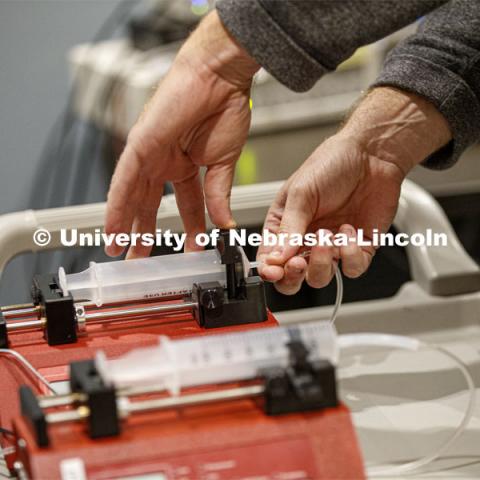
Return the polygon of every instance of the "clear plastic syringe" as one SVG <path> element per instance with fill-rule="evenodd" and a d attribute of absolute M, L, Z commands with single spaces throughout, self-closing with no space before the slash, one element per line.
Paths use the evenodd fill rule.
<path fill-rule="evenodd" d="M 108 360 L 102 352 L 97 353 L 96 366 L 104 379 L 119 388 L 155 386 L 176 395 L 184 388 L 193 386 L 231 382 L 256 378 L 260 370 L 269 367 L 288 367 L 290 355 L 288 344 L 294 340 L 301 340 L 310 352 L 310 360 L 327 359 L 335 365 L 338 360 L 338 352 L 335 327 L 328 321 L 318 321 L 292 327 L 283 327 L 263 328 L 239 333 L 210 335 L 188 339 L 172 340 L 167 337 L 160 337 L 160 342 L 158 346 L 137 349 L 119 358 Z"/>
<path fill-rule="evenodd" d="M 221 263 L 220 254 L 216 249 L 206 251 L 168 255 L 134 260 L 99 263 L 91 262 L 90 267 L 82 272 L 67 275 L 61 266 L 58 273 L 60 286 L 64 294 L 70 293 L 75 301 L 84 300 L 92 301 L 98 306 L 108 303 L 136 300 L 189 295 L 193 284 L 200 282 L 218 281 L 221 285 L 226 286 L 226 273 L 225 266 Z M 335 272 L 337 283 L 337 294 L 332 321 L 334 321 L 342 300 L 343 292 L 343 285 L 340 270 L 336 267 Z M 245 277 L 262 263 L 261 261 L 249 261 L 240 246 L 243 257 L 243 268 Z M 308 257 L 312 251 L 303 251 L 299 256 Z"/>
<path fill-rule="evenodd" d="M 99 263 L 91 262 L 89 268 L 81 272 L 67 275 L 61 266 L 58 274 L 61 288 L 64 294 L 70 293 L 76 301 L 81 300 L 89 300 L 100 306 L 104 304 L 125 301 L 167 297 L 190 294 L 193 283 L 218 281 L 222 286 L 226 286 L 226 268 L 221 262 L 220 254 L 217 249 L 197 252 L 174 254 L 140 259 Z M 244 273 L 247 277 L 251 269 L 247 258 L 243 253 L 244 265 Z"/>

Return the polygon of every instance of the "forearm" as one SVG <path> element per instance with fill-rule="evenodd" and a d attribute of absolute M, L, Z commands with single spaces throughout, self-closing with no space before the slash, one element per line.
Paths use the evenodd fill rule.
<path fill-rule="evenodd" d="M 425 165 L 436 169 L 445 168 L 453 164 L 468 146 L 480 140 L 480 2 L 468 0 L 452 0 L 445 5 L 428 15 L 416 34 L 406 39 L 393 49 L 389 55 L 375 86 L 391 86 L 418 94 L 432 103 L 447 120 L 452 132 L 452 141 L 448 146 L 427 159 Z"/>
<path fill-rule="evenodd" d="M 177 57 L 177 62 L 187 62 L 201 75 L 213 75 L 218 76 L 237 86 L 248 86 L 256 72 L 260 67 L 257 63 L 235 39 L 224 26 L 220 20 L 215 10 L 203 19 L 199 26 L 181 48 Z"/>
<path fill-rule="evenodd" d="M 446 145 L 451 140 L 452 136 L 448 122 L 435 106 L 420 96 L 394 88 L 384 87 L 379 87 L 372 90 L 361 102 L 348 119 L 345 125 L 339 133 L 340 136 L 353 137 L 361 143 L 368 154 L 397 165 L 405 175 L 416 165 Z"/>

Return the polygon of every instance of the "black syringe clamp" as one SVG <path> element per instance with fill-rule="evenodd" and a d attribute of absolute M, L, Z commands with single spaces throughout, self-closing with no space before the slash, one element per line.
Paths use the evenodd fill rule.
<path fill-rule="evenodd" d="M 121 431 L 121 424 L 117 406 L 116 392 L 113 386 L 106 384 L 96 369 L 93 359 L 70 364 L 70 389 L 72 393 L 82 393 L 85 397 L 85 405 L 88 409 L 87 424 L 89 438 L 101 438 L 119 435 Z M 24 385 L 19 388 L 20 403 L 22 415 L 26 420 L 39 447 L 48 447 L 50 443 L 47 419 L 37 397 L 29 386 Z"/>
<path fill-rule="evenodd" d="M 118 435 L 120 432 L 120 418 L 118 412 L 117 405 L 116 392 L 114 386 L 106 383 L 97 370 L 93 360 L 75 362 L 70 364 L 70 389 L 72 393 L 81 393 L 85 395 L 87 399 L 86 404 L 89 410 L 88 421 L 88 430 L 90 438 L 99 438 Z"/>
<path fill-rule="evenodd" d="M 2 312 L 0 310 L 0 348 L 4 349 L 9 348 L 8 336 L 7 323 L 4 317 Z"/>
<path fill-rule="evenodd" d="M 49 345 L 59 345 L 77 342 L 77 320 L 75 312 L 73 297 L 69 294 L 65 296 L 59 286 L 58 276 L 54 274 L 34 275 L 32 287 L 32 299 L 34 304 L 40 306 L 40 317 L 46 320 L 44 331 L 44 336 Z"/>
<path fill-rule="evenodd" d="M 243 265 L 243 257 L 239 246 L 231 245 L 229 240 L 230 231 L 222 229 L 218 243 L 218 248 L 222 262 L 225 266 L 226 272 L 226 289 L 218 282 L 207 282 L 193 284 L 192 297 L 196 304 L 194 308 L 194 315 L 199 325 L 205 328 L 212 328 L 265 322 L 267 318 L 267 311 L 264 284 L 261 278 L 257 276 L 245 277 Z"/>
<path fill-rule="evenodd" d="M 316 410 L 338 406 L 335 372 L 334 366 L 327 360 L 309 361 L 309 351 L 301 340 L 293 340 L 288 345 L 290 352 L 290 365 L 286 368 L 274 367 L 263 370 L 260 374 L 264 381 L 265 388 L 264 397 L 264 410 L 269 415 L 278 415 L 290 413 Z"/>
<path fill-rule="evenodd" d="M 50 443 L 48 434 L 46 417 L 39 403 L 37 398 L 30 386 L 22 385 L 19 389 L 20 404 L 22 416 L 26 419 L 35 439 L 36 442 L 39 447 L 48 447 Z"/>
<path fill-rule="evenodd" d="M 44 336 L 49 345 L 59 345 L 77 342 L 77 321 L 74 308 L 73 299 L 71 295 L 64 296 L 58 285 L 58 277 L 54 274 L 43 274 L 34 276 L 31 292 L 31 296 L 34 304 L 40 307 L 40 318 L 45 318 Z M 9 348 L 9 344 L 7 324 L 6 319 L 0 311 L 0 348 Z"/>

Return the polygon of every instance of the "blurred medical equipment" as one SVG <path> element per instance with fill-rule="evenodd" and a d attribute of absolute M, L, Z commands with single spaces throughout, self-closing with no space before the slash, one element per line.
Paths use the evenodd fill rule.
<path fill-rule="evenodd" d="M 400 206 L 395 222 L 400 231 L 412 232 L 427 225 L 435 230 L 447 232 L 449 243 L 448 247 L 421 249 L 410 247 L 406 250 L 412 263 L 413 282 L 408 283 L 394 298 L 345 305 L 337 324 L 341 332 L 383 332 L 386 336 L 378 335 L 359 337 L 340 336 L 340 345 L 344 347 L 362 343 L 392 345 L 417 350 L 422 344 L 415 340 L 397 336 L 408 334 L 419 338 L 426 343 L 439 343 L 442 350 L 452 334 L 441 332 L 450 326 L 463 341 L 455 347 L 460 351 L 453 358 L 461 368 L 462 361 L 471 367 L 473 358 L 470 351 L 480 339 L 477 314 L 479 305 L 480 273 L 477 265 L 469 257 L 457 239 L 444 214 L 432 197 L 419 187 L 407 181 L 402 191 Z M 86 232 L 100 227 L 103 216 L 103 205 L 68 208 L 41 212 L 25 212 L 2 217 L 0 221 L 7 235 L 2 238 L 3 266 L 13 255 L 34 247 L 31 240 L 32 233 L 40 226 L 50 229 L 52 236 L 51 248 L 59 246 L 59 227 L 76 227 Z M 384 447 L 385 439 L 380 446 L 363 430 L 367 418 L 382 423 L 382 413 L 376 413 L 374 398 L 366 418 L 361 410 L 357 412 L 347 393 L 346 400 L 354 407 L 354 416 L 364 450 L 369 454 L 372 441 L 375 451 L 384 452 L 383 461 L 375 461 L 376 465 L 396 461 L 406 466 L 377 468 L 377 473 L 390 472 L 400 475 L 433 459 L 456 439 L 470 417 L 477 415 L 478 406 L 474 399 L 472 385 L 469 379 L 470 395 L 466 402 L 460 397 L 459 411 L 464 412 L 462 419 L 448 413 L 455 428 L 438 449 L 428 441 L 415 456 L 424 458 L 407 466 L 408 457 L 395 455 Z M 264 215 L 279 184 L 235 187 L 232 200 L 233 211 L 239 221 L 247 226 Z M 331 306 L 277 313 L 283 326 L 331 318 Z M 159 212 L 158 226 L 180 231 L 181 227 L 173 198 L 167 198 Z M 62 414 L 61 422 L 84 418 L 81 406 L 73 414 Z M 150 404 L 156 407 L 163 405 L 173 408 L 177 401 L 161 398 Z M 405 423 L 415 412 L 403 413 L 402 402 L 399 398 L 396 408 Z M 447 373 L 441 373 L 445 388 L 463 388 L 450 380 Z M 422 364 L 431 365 L 432 371 L 450 369 L 437 361 Z M 348 364 L 339 371 L 351 375 L 358 375 L 358 367 L 352 369 Z M 411 366 L 412 381 L 420 364 L 413 362 Z M 430 383 L 424 380 L 412 390 L 422 390 Z M 11 337 L 16 343 L 24 334 L 12 332 Z M 402 451 L 416 438 L 412 432 Z M 187 397 L 186 402 L 212 397 Z M 435 411 L 436 402 L 431 401 L 429 409 Z M 403 362 L 400 371 L 410 370 Z M 368 379 L 358 380 L 366 383 L 363 388 L 368 388 Z M 25 434 L 27 425 L 18 428 Z M 462 446 L 469 453 L 468 442 Z M 6 310 L 7 323 L 11 320 Z M 384 431 L 382 438 L 390 433 Z M 14 318 L 15 323 L 23 321 Z M 372 466 L 370 473 L 376 473 Z"/>

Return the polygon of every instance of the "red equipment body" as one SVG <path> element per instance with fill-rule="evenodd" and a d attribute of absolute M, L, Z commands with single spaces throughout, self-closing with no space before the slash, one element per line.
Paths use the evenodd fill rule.
<path fill-rule="evenodd" d="M 23 356 L 51 383 L 68 379 L 68 365 L 72 362 L 92 358 L 98 350 L 103 350 L 108 358 L 118 357 L 136 348 L 158 344 L 159 336 L 164 335 L 173 338 L 232 332 L 279 325 L 270 312 L 266 322 L 238 326 L 212 329 L 207 330 L 198 326 L 190 310 L 182 313 L 149 315 L 125 319 L 117 319 L 89 324 L 85 335 L 79 336 L 78 342 L 56 346 L 49 346 L 43 337 L 41 330 L 12 332 L 9 337 L 11 350 L 15 350 Z M 11 356 L 0 355 L 0 376 L 2 380 L 0 390 L 0 421 L 3 428 L 11 428 L 11 419 L 19 414 L 17 389 L 23 384 L 36 386 L 39 393 L 49 393 L 41 383 L 33 375 Z M 139 307 L 154 304 L 151 302 L 147 304 L 135 305 Z M 124 305 L 118 305 L 110 309 L 121 308 Z"/>
<path fill-rule="evenodd" d="M 17 435 L 25 440 L 25 448 L 20 450 L 20 459 L 27 469 L 32 479 L 61 479 L 62 462 L 80 457 L 87 479 L 122 479 L 155 473 L 164 475 L 153 478 L 169 480 L 283 480 L 364 479 L 362 462 L 348 410 L 342 406 L 317 412 L 268 417 L 254 400 L 245 399 L 209 405 L 200 405 L 176 410 L 139 414 L 126 421 L 120 436 L 98 440 L 89 439 L 82 424 L 54 425 L 50 427 L 51 446 L 44 449 L 37 448 L 28 427 L 22 418 L 14 421 Z"/>
<path fill-rule="evenodd" d="M 157 480 L 281 480 L 363 479 L 364 471 L 357 441 L 348 410 L 343 406 L 315 412 L 270 416 L 265 415 L 259 403 L 261 399 L 244 399 L 136 414 L 123 421 L 121 434 L 114 438 L 90 439 L 82 422 L 49 425 L 50 447 L 38 448 L 29 427 L 19 410 L 17 389 L 21 384 L 36 385 L 39 393 L 47 393 L 30 373 L 10 358 L 2 356 L 0 360 L 2 425 L 15 431 L 17 453 L 8 458 L 10 468 L 14 460 L 20 460 L 32 479 L 82 478 L 95 479 L 133 478 L 154 473 Z M 116 357 L 138 347 L 157 344 L 159 335 L 176 338 L 198 335 L 222 333 L 274 326 L 278 324 L 270 313 L 267 322 L 210 330 L 200 329 L 190 312 L 103 322 L 87 326 L 87 334 L 76 343 L 52 347 L 47 345 L 41 332 L 11 332 L 11 348 L 20 353 L 51 382 L 66 380 L 70 362 L 92 358 L 97 350 L 103 350 L 108 357 Z M 68 465 L 73 458 L 83 471 L 84 477 L 69 476 Z"/>

